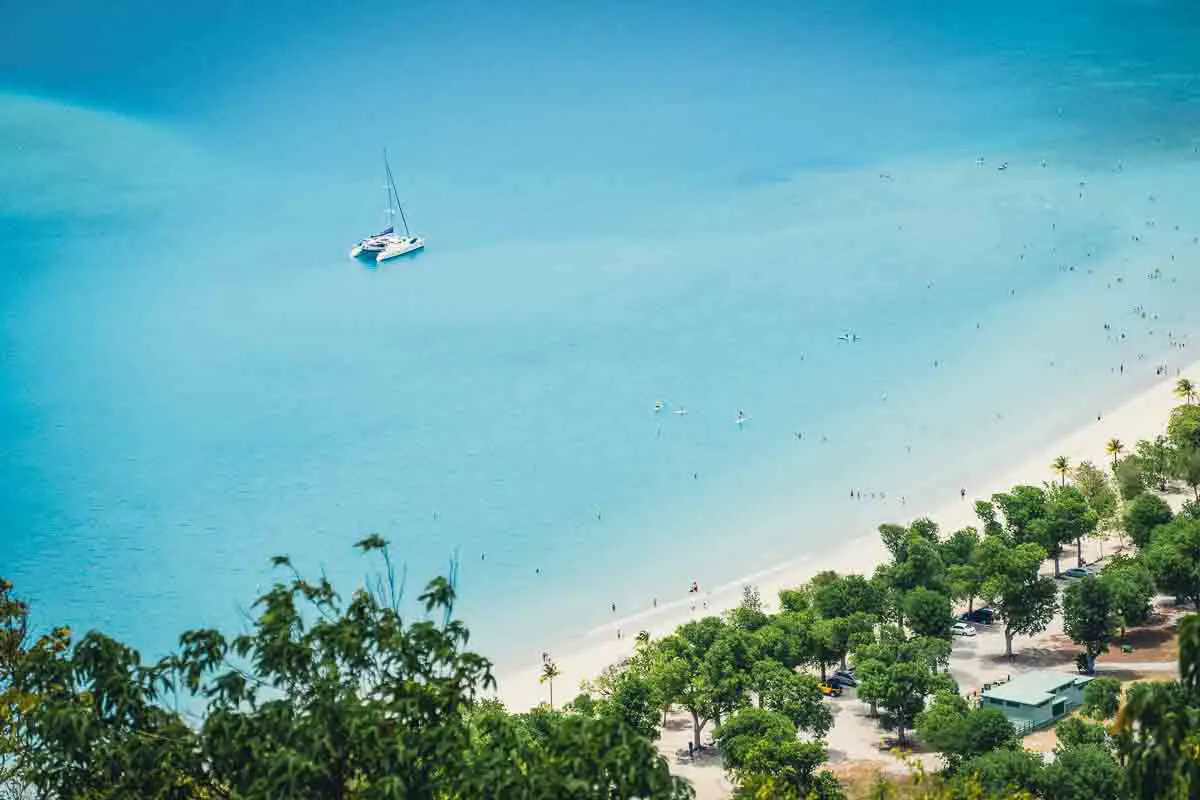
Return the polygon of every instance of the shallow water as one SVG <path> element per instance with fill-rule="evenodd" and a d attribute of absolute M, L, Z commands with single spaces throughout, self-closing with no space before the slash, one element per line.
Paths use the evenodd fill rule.
<path fill-rule="evenodd" d="M 0 99 L 0 249 L 4 358 L 0 371 L 0 565 L 48 620 L 105 628 L 157 653 L 186 625 L 236 625 L 275 552 L 353 584 L 365 569 L 349 544 L 371 530 L 391 538 L 414 587 L 459 557 L 463 611 L 484 651 L 510 658 L 637 608 L 680 595 L 692 578 L 710 585 L 838 542 L 965 487 L 1020 452 L 1146 385 L 1159 358 L 1189 362 L 1165 337 L 1196 336 L 1197 199 L 1195 13 L 1182 4 L 1107 3 L 1082 16 L 1063 3 L 974 12 L 864 3 L 797 11 L 705 5 L 686 15 L 631 5 L 602 20 L 557 8 L 313 11 L 276 21 L 141 9 L 123 34 L 88 17 L 24 10 L 0 51 L 11 88 Z M 387 143 L 412 219 L 430 246 L 421 256 L 373 270 L 346 260 L 348 245 L 379 222 L 378 148 Z M 137 62 L 123 37 L 150 32 L 164 44 Z M 366 43 L 365 23 L 405 28 L 407 38 Z M 84 36 L 93 42 L 90 70 L 68 69 Z M 27 44 L 51 23 L 68 26 L 39 50 Z"/>

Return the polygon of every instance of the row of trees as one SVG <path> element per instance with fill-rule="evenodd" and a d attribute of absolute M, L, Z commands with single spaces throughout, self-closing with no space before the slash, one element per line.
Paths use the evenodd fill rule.
<path fill-rule="evenodd" d="M 975 504 L 980 524 L 942 536 L 935 522 L 923 518 L 908 525 L 884 524 L 878 529 L 890 558 L 870 576 L 821 573 L 803 587 L 780 592 L 778 612 L 767 614 L 752 587 L 741 605 L 725 615 L 687 623 L 662 640 L 642 643 L 630 664 L 605 674 L 575 706 L 613 702 L 633 684 L 664 710 L 675 705 L 691 714 L 695 743 L 711 721 L 726 765 L 747 797 L 767 786 L 824 797 L 834 792 L 820 768 L 826 724 L 810 671 L 825 679 L 829 666 L 855 664 L 859 696 L 902 740 L 915 723 L 927 741 L 949 755 L 948 774 L 969 763 L 998 773 L 1029 758 L 1019 750 L 1011 726 L 996 711 L 970 710 L 946 672 L 954 605 L 990 604 L 1003 625 L 1006 655 L 1012 657 L 1014 638 L 1042 633 L 1061 608 L 1066 634 L 1083 647 L 1080 668 L 1091 671 L 1097 658 L 1128 627 L 1146 623 L 1156 587 L 1187 599 L 1200 598 L 1200 506 L 1192 504 L 1177 518 L 1152 491 L 1188 476 L 1184 467 L 1195 406 L 1175 410 L 1167 437 L 1140 443 L 1125 457 L 1120 442 L 1110 442 L 1113 473 L 1086 462 L 1074 467 L 1063 457 L 1050 466 L 1057 479 L 1039 486 L 1020 485 Z M 1068 585 L 1060 598 L 1057 581 L 1040 573 L 1044 561 L 1053 559 L 1055 577 L 1061 577 L 1062 556 L 1071 547 L 1080 566 L 1084 538 L 1122 532 L 1139 547 L 1135 555 L 1112 557 L 1101 572 Z M 1065 768 L 1038 774 L 1041 787 L 1068 781 L 1087 765 L 1111 779 L 1115 761 L 1086 748 L 1061 752 Z M 985 788 L 999 785 L 987 777 Z"/>

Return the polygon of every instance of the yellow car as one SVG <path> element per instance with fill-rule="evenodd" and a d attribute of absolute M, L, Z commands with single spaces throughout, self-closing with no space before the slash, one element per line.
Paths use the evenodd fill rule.
<path fill-rule="evenodd" d="M 834 686 L 826 682 L 822 682 L 817 685 L 824 696 L 839 697 L 842 695 L 842 690 L 840 687 Z"/>

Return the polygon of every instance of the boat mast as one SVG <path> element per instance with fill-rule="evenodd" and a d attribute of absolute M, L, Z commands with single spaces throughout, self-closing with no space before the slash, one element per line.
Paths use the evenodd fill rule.
<path fill-rule="evenodd" d="M 398 192 L 395 187 L 394 179 L 386 157 L 386 148 L 385 150 L 385 168 L 388 184 L 390 194 L 389 199 L 389 210 L 390 208 L 391 195 L 395 197 L 396 209 L 399 211 L 405 231 L 406 236 L 411 236 L 399 197 Z"/>
<path fill-rule="evenodd" d="M 385 191 L 386 195 L 385 208 L 385 229 L 390 229 L 394 227 L 394 222 L 395 210 L 392 197 L 393 191 L 392 185 L 390 179 L 390 170 L 388 166 L 387 152 L 385 147 L 383 151 L 383 156 L 385 168 Z"/>

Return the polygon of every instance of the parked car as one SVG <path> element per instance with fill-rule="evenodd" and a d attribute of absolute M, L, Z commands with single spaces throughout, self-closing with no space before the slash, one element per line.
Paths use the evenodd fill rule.
<path fill-rule="evenodd" d="M 857 686 L 857 680 L 850 676 L 839 673 L 832 674 L 827 682 L 832 686 L 839 689 L 852 688 Z"/>
<path fill-rule="evenodd" d="M 817 685 L 824 696 L 839 697 L 842 695 L 842 689 L 839 687 L 826 682 L 822 682 Z"/>
<path fill-rule="evenodd" d="M 995 621 L 996 615 L 994 610 L 989 607 L 981 607 L 968 612 L 965 612 L 959 616 L 959 620 L 965 622 L 990 625 Z"/>
<path fill-rule="evenodd" d="M 858 682 L 851 669 L 844 670 L 838 669 L 833 672 L 831 682 L 832 684 L 832 679 L 837 679 L 849 686 L 854 687 L 858 685 Z"/>
<path fill-rule="evenodd" d="M 976 635 L 977 631 L 973 626 L 964 622 L 957 622 L 952 625 L 951 631 L 954 636 L 959 636 L 972 637 Z"/>
<path fill-rule="evenodd" d="M 1061 577 L 1066 578 L 1085 578 L 1095 574 L 1093 571 L 1085 567 L 1073 567 L 1063 571 Z"/>

